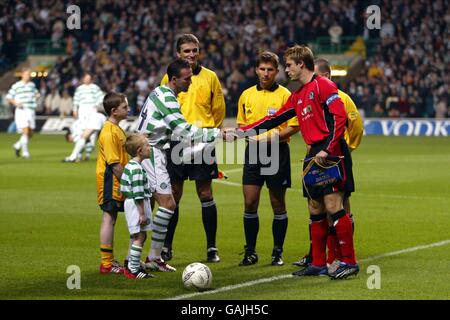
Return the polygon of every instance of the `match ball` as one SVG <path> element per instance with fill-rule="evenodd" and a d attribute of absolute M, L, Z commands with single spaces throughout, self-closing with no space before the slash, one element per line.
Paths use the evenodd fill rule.
<path fill-rule="evenodd" d="M 186 288 L 194 288 L 201 291 L 210 288 L 212 283 L 212 273 L 207 265 L 200 263 L 196 262 L 188 265 L 184 270 L 182 275 L 182 279 L 183 283 Z"/>

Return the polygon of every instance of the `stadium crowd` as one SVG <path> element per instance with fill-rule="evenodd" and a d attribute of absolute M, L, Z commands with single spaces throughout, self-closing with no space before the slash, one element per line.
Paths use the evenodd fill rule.
<path fill-rule="evenodd" d="M 442 118 L 450 116 L 449 112 L 450 92 L 450 77 L 449 73 L 450 57 L 448 53 L 450 49 L 450 9 L 449 2 L 440 0 L 432 2 L 414 0 L 409 2 L 401 1 L 384 1 L 381 13 L 381 29 L 378 35 L 381 41 L 377 54 L 368 59 L 364 67 L 357 78 L 344 86 L 359 108 L 363 110 L 366 116 L 413 117 L 431 117 Z"/>
<path fill-rule="evenodd" d="M 66 109 L 84 70 L 96 76 L 95 82 L 105 91 L 113 90 L 126 93 L 134 116 L 138 113 L 148 93 L 158 85 L 168 63 L 175 55 L 173 44 L 178 34 L 187 32 L 196 34 L 202 44 L 203 64 L 215 70 L 225 90 L 228 117 L 236 114 L 237 99 L 244 89 L 255 83 L 254 59 L 258 51 L 270 50 L 282 56 L 286 48 L 296 43 L 309 43 L 321 36 L 329 36 L 335 32 L 347 36 L 361 35 L 382 40 L 376 54 L 368 58 L 359 76 L 343 86 L 366 116 L 413 117 L 447 117 L 449 112 L 449 56 L 445 54 L 450 49 L 449 36 L 450 9 L 447 1 L 439 0 L 431 3 L 422 0 L 404 1 L 309 0 L 299 2 L 295 0 L 265 1 L 212 0 L 206 1 L 118 1 L 114 0 L 80 1 L 81 15 L 81 30 L 69 31 L 65 25 L 68 15 L 65 10 L 68 3 L 50 0 L 33 1 L 11 0 L 0 6 L 0 65 L 7 65 L 17 51 L 18 44 L 33 38 L 46 38 L 54 41 L 65 40 L 66 58 L 59 59 L 51 73 L 37 85 L 42 95 L 40 112 L 48 114 L 66 113 L 57 107 L 60 100 L 66 99 Z M 381 6 L 381 29 L 368 33 L 365 27 L 365 8 L 373 3 Z M 281 71 L 279 82 L 285 82 L 286 78 Z"/>

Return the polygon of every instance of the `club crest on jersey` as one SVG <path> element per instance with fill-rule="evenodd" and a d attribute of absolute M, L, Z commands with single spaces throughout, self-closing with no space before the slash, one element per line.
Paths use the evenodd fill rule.
<path fill-rule="evenodd" d="M 277 111 L 277 109 L 275 108 L 268 108 L 268 115 L 270 116 L 276 113 Z"/>
<path fill-rule="evenodd" d="M 309 94 L 309 99 L 312 100 L 314 99 L 314 93 L 312 90 Z"/>
<path fill-rule="evenodd" d="M 299 99 L 297 103 L 298 105 L 302 104 L 303 100 L 302 102 L 302 99 Z"/>

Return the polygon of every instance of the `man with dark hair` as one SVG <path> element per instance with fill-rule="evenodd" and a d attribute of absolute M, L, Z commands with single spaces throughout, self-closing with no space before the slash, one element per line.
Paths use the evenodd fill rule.
<path fill-rule="evenodd" d="M 286 189 L 291 187 L 290 155 L 289 144 L 290 136 L 298 131 L 298 121 L 294 118 L 263 134 L 259 135 L 248 142 L 245 152 L 245 162 L 243 170 L 243 188 L 245 208 L 244 215 L 244 228 L 246 241 L 244 257 L 240 265 L 245 266 L 255 264 L 258 260 L 256 245 L 259 226 L 258 208 L 262 186 L 265 182 L 269 190 L 269 195 L 274 215 L 272 226 L 274 245 L 272 253 L 272 265 L 279 266 L 284 264 L 282 258 L 283 246 L 288 224 L 288 219 L 285 201 Z M 256 60 L 255 71 L 258 77 L 258 84 L 249 88 L 243 92 L 239 99 L 238 106 L 237 124 L 243 127 L 267 115 L 273 114 L 286 103 L 290 95 L 290 91 L 277 83 L 275 79 L 278 73 L 279 60 L 277 55 L 271 52 L 265 51 L 258 55 Z M 259 148 L 270 149 L 270 156 L 271 162 L 261 161 Z M 264 173 L 264 169 L 273 166 L 273 161 L 277 161 L 277 169 L 275 174 L 268 175 Z M 257 155 L 256 159 L 250 154 L 250 150 Z M 278 151 L 278 157 L 273 156 Z"/>
<path fill-rule="evenodd" d="M 118 212 L 123 212 L 124 198 L 122 194 L 118 191 L 120 186 L 120 181 L 124 168 L 128 161 L 128 156 L 124 147 L 126 139 L 125 133 L 119 126 L 120 121 L 127 118 L 130 109 L 125 94 L 110 92 L 103 98 L 103 105 L 108 118 L 100 133 L 98 143 L 99 150 L 96 167 L 96 175 L 97 197 L 98 203 L 103 212 L 103 216 L 100 231 L 100 245 L 101 259 L 100 274 L 115 273 L 123 273 L 124 269 L 114 258 L 113 250 L 114 234 L 114 227 L 116 223 Z"/>
<path fill-rule="evenodd" d="M 177 59 L 168 66 L 167 73 L 170 78 L 166 85 L 162 85 L 151 92 L 141 110 L 138 131 L 147 135 L 153 150 L 151 159 L 141 162 L 148 175 L 153 196 L 159 205 L 153 224 L 152 243 L 150 251 L 146 261 L 146 267 L 156 271 L 170 272 L 176 270 L 166 263 L 161 253 L 166 236 L 169 223 L 173 217 L 176 204 L 172 191 L 171 182 L 167 167 L 168 159 L 166 151 L 170 148 L 170 142 L 176 139 L 184 141 L 210 143 L 222 133 L 216 128 L 200 128 L 188 123 L 181 113 L 179 104 L 176 97 L 182 92 L 187 92 L 191 84 L 193 74 L 189 62 L 183 59 Z"/>
<path fill-rule="evenodd" d="M 347 115 L 347 120 L 346 129 L 344 135 L 345 139 L 350 151 L 351 152 L 359 146 L 363 135 L 364 128 L 362 119 L 354 102 L 346 93 L 338 89 L 338 94 L 344 104 Z M 340 258 L 340 247 L 337 239 L 335 227 L 333 226 L 330 217 L 329 219 L 329 230 L 327 242 L 328 252 L 327 259 L 328 269 L 331 273 L 339 266 Z M 315 73 L 331 80 L 331 68 L 329 63 L 326 59 L 315 59 Z M 350 194 L 346 194 L 344 198 L 344 208 L 351 219 L 354 233 L 354 221 L 350 206 Z M 312 261 L 311 246 L 310 247 L 310 252 L 298 261 L 293 264 L 304 267 Z"/>
<path fill-rule="evenodd" d="M 335 272 L 328 275 L 333 279 L 342 279 L 352 275 L 356 275 L 359 271 L 354 250 L 353 237 L 351 220 L 343 207 L 344 194 L 348 194 L 354 191 L 351 163 L 351 156 L 344 138 L 345 124 L 347 119 L 344 105 L 338 95 L 336 85 L 328 79 L 314 74 L 314 57 L 312 51 L 306 46 L 295 45 L 285 52 L 286 70 L 290 79 L 299 82 L 300 88 L 290 96 L 285 105 L 275 113 L 237 130 L 237 135 L 242 137 L 257 134 L 260 130 L 273 128 L 293 117 L 297 116 L 301 133 L 307 145 L 311 146 L 305 158 L 304 171 L 312 160 L 319 166 L 326 167 L 330 156 L 343 158 L 336 164 L 342 176 L 321 185 L 303 183 L 303 195 L 308 198 L 310 217 L 312 248 L 312 263 L 305 268 L 293 273 L 296 276 L 316 276 L 328 274 L 326 262 L 326 244 L 328 232 L 327 214 L 330 214 L 335 227 L 338 240 L 341 245 L 342 262 Z"/>
<path fill-rule="evenodd" d="M 219 128 L 222 124 L 225 114 L 225 103 L 220 82 L 216 74 L 211 70 L 201 65 L 199 61 L 200 51 L 200 42 L 194 34 L 183 34 L 178 39 L 176 43 L 177 57 L 188 60 L 193 72 L 192 83 L 187 92 L 181 92 L 177 97 L 181 107 L 181 112 L 188 123 L 193 124 L 201 128 Z M 197 194 L 201 203 L 203 225 L 206 233 L 207 257 L 207 262 L 220 262 L 216 245 L 217 217 L 217 210 L 212 191 L 212 179 L 218 178 L 218 169 L 213 149 L 211 159 L 202 159 L 202 163 L 187 163 L 175 164 L 172 157 L 176 158 L 180 156 L 171 150 L 179 143 L 172 141 L 168 159 L 168 171 L 170 176 L 174 196 L 177 206 L 170 224 L 163 251 L 163 257 L 167 260 L 172 259 L 172 245 L 179 214 L 179 205 L 183 192 L 184 181 L 188 179 L 195 180 Z M 167 83 L 170 78 L 166 74 L 161 82 L 162 85 Z"/>

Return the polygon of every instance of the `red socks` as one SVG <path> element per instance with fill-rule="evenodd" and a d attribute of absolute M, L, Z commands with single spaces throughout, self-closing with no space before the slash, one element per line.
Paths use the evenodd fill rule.
<path fill-rule="evenodd" d="M 356 264 L 356 259 L 354 250 L 353 235 L 353 231 L 352 222 L 348 214 L 346 214 L 345 210 L 340 210 L 331 216 L 333 221 L 333 226 L 335 227 L 337 239 L 338 239 L 342 257 L 341 261 L 348 264 Z"/>
<path fill-rule="evenodd" d="M 331 226 L 328 231 L 327 244 L 328 251 L 327 260 L 327 264 L 332 264 L 335 259 L 337 259 L 340 261 L 342 260 L 342 256 L 339 244 L 337 237 L 335 228 Z"/>
<path fill-rule="evenodd" d="M 326 214 L 322 214 L 318 215 L 310 215 L 310 225 L 312 245 L 312 264 L 317 267 L 321 267 L 326 266 L 326 250 L 328 230 L 328 223 Z"/>

